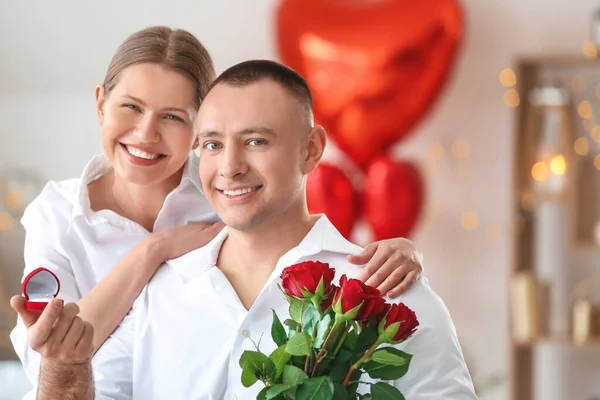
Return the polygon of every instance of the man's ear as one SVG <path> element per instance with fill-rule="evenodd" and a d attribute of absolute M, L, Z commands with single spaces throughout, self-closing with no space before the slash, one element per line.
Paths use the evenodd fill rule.
<path fill-rule="evenodd" d="M 308 135 L 306 143 L 306 156 L 304 162 L 303 172 L 306 176 L 315 169 L 319 163 L 323 155 L 326 146 L 327 138 L 326 132 L 322 126 L 316 125 L 311 130 Z"/>
<path fill-rule="evenodd" d="M 100 85 L 97 85 L 95 90 L 96 106 L 97 115 L 99 124 L 102 125 L 104 117 L 105 94 L 104 86 L 102 84 L 98 84 Z"/>

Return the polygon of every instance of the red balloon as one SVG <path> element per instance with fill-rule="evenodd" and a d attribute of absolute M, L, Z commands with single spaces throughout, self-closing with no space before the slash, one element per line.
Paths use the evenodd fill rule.
<path fill-rule="evenodd" d="M 278 10 L 276 24 L 279 51 L 282 61 L 305 77 L 312 90 L 317 122 L 323 125 L 341 149 L 363 168 L 378 155 L 383 155 L 388 147 L 404 137 L 433 105 L 448 78 L 463 32 L 463 19 L 458 0 L 384 0 L 380 1 L 316 0 L 283 0 Z"/>
<path fill-rule="evenodd" d="M 351 182 L 348 178 L 341 170 L 334 166 L 326 163 L 321 163 L 317 167 L 308 177 L 307 184 L 307 200 L 310 213 L 324 213 L 345 238 L 349 238 L 353 228 L 355 220 L 358 214 L 358 200 L 356 196 Z"/>
<path fill-rule="evenodd" d="M 391 160 L 387 158 L 380 158 L 373 162 L 368 169 L 364 195 L 364 218 L 370 224 L 376 240 L 380 240 L 398 237 L 407 237 L 415 226 L 422 209 L 424 198 L 424 186 L 418 168 L 411 163 Z"/>

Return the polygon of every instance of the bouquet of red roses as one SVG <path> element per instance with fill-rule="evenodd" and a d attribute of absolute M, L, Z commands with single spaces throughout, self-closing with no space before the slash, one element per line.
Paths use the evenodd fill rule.
<path fill-rule="evenodd" d="M 242 385 L 250 387 L 260 380 L 266 387 L 257 395 L 259 400 L 349 399 L 396 400 L 405 398 L 395 386 L 376 380 L 398 380 L 408 372 L 412 356 L 393 347 L 381 345 L 402 343 L 415 332 L 419 324 L 414 312 L 403 304 L 388 304 L 381 296 L 377 289 L 366 285 L 360 281 L 341 276 L 339 288 L 332 283 L 336 271 L 325 263 L 309 261 L 286 268 L 281 275 L 284 296 L 289 303 L 289 318 L 281 322 L 274 310 L 271 331 L 272 339 L 278 347 L 268 357 L 256 345 L 256 351 L 245 351 L 240 358 Z M 360 383 L 370 385 L 370 394 L 358 394 L 357 390 Z M 360 381 L 363 373 L 374 379 L 375 383 Z"/>

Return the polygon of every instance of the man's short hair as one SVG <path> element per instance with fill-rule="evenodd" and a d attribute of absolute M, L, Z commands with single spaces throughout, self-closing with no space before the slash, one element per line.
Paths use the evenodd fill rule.
<path fill-rule="evenodd" d="M 235 87 L 243 87 L 265 79 L 273 81 L 279 84 L 293 96 L 301 105 L 309 117 L 312 125 L 313 123 L 313 103 L 310 89 L 304 78 L 294 70 L 284 65 L 274 61 L 268 60 L 249 60 L 235 65 L 222 72 L 213 82 L 209 90 L 220 84 L 226 84 Z"/>

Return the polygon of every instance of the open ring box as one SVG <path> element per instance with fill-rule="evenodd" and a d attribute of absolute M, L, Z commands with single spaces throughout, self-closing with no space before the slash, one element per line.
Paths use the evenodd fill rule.
<path fill-rule="evenodd" d="M 46 268 L 41 267 L 36 269 L 26 276 L 22 284 L 22 292 L 26 299 L 25 305 L 27 310 L 32 311 L 43 311 L 48 303 L 58 295 L 60 288 L 60 282 L 56 275 Z"/>

